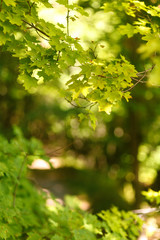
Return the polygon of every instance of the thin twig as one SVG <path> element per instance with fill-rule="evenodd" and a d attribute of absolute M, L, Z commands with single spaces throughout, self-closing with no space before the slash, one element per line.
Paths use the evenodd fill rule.
<path fill-rule="evenodd" d="M 15 206 L 16 196 L 18 185 L 18 181 L 20 180 L 23 169 L 24 166 L 27 159 L 27 153 L 23 161 L 21 166 L 17 177 L 17 181 L 14 188 L 13 193 L 13 209 Z"/>
<path fill-rule="evenodd" d="M 28 14 L 31 15 L 31 11 L 33 6 L 34 6 L 35 2 L 34 1 L 31 5 L 29 1 L 27 1 L 28 7 L 29 5 L 29 10 Z"/>
<path fill-rule="evenodd" d="M 85 97 L 79 96 L 79 98 L 84 100 L 88 102 L 91 102 Z"/>
<path fill-rule="evenodd" d="M 31 15 L 31 6 L 29 1 L 27 1 L 27 3 L 29 7 L 29 15 Z"/>
<path fill-rule="evenodd" d="M 73 107 L 78 108 L 84 109 L 85 108 L 92 107 L 93 103 L 91 103 L 86 106 L 79 106 L 73 103 L 66 98 L 65 99 L 66 101 L 70 103 Z M 95 103 L 94 102 L 94 104 L 95 104 Z"/>
<path fill-rule="evenodd" d="M 50 38 L 50 36 L 46 33 L 40 29 L 38 28 L 32 23 L 31 24 L 26 21 L 27 20 L 21 20 L 28 25 L 36 30 L 47 37 Z"/>
<path fill-rule="evenodd" d="M 111 76 L 98 75 L 96 76 L 103 78 L 107 78 L 112 79 L 110 78 L 114 79 L 112 78 L 117 78 L 118 76 L 115 77 Z"/>
<path fill-rule="evenodd" d="M 27 3 L 29 7 L 30 9 L 31 7 L 30 2 L 28 0 Z"/>
<path fill-rule="evenodd" d="M 70 10 L 68 8 L 67 13 L 67 17 L 66 15 L 67 23 L 67 34 L 69 37 L 69 19 L 70 15 L 68 14 L 70 14 Z M 69 0 L 67 0 L 67 4 L 69 4 Z"/>
<path fill-rule="evenodd" d="M 145 74 L 138 80 L 137 81 L 134 85 L 127 89 L 121 92 L 123 92 L 124 93 L 129 91 L 133 89 L 137 84 L 141 82 L 141 80 L 145 78 L 146 74 L 146 71 Z"/>
<path fill-rule="evenodd" d="M 137 75 L 137 76 L 141 76 L 143 73 L 143 76 L 139 79 L 138 79 L 131 77 L 135 82 L 136 80 L 136 83 L 132 86 L 126 90 L 122 91 L 124 93 L 129 91 L 133 89 L 137 84 L 142 83 L 146 83 L 146 81 L 141 81 L 146 77 L 147 73 L 147 72 L 152 71 L 154 69 L 155 65 L 152 65 L 152 67 L 142 72 L 138 72 Z"/>
<path fill-rule="evenodd" d="M 91 108 L 97 104 L 97 102 L 96 102 L 92 104 L 89 109 L 91 110 Z"/>
<path fill-rule="evenodd" d="M 45 33 L 45 32 L 38 28 L 32 23 L 31 24 L 24 20 L 22 21 L 30 26 L 30 28 L 34 28 L 39 36 L 40 37 L 47 41 L 49 41 L 49 39 L 47 39 L 40 35 L 40 33 L 44 35 L 49 38 L 50 38 L 48 34 Z M 57 62 L 59 59 L 60 55 L 60 51 L 58 51 Z"/>
<path fill-rule="evenodd" d="M 40 35 L 40 34 L 37 29 L 35 29 L 40 38 L 45 39 L 43 40 L 49 41 L 49 39 L 47 39 Z"/>
<path fill-rule="evenodd" d="M 135 82 L 145 83 L 148 81 L 139 81 L 139 79 L 132 77 L 132 80 L 137 81 Z"/>
<path fill-rule="evenodd" d="M 70 101 L 66 98 L 64 99 L 74 107 L 77 108 L 87 108 L 84 106 L 80 106 L 76 105 Z"/>
<path fill-rule="evenodd" d="M 57 58 L 57 63 L 59 60 L 61 51 L 58 51 Z"/>
<path fill-rule="evenodd" d="M 97 55 L 96 57 L 95 52 L 97 45 L 96 45 L 94 49 L 94 50 L 91 48 L 89 48 L 91 51 L 93 55 L 94 59 L 97 59 Z"/>
<path fill-rule="evenodd" d="M 148 69 L 144 70 L 146 71 L 139 72 L 138 71 L 137 76 L 144 74 L 144 73 L 152 71 L 154 69 L 155 65 L 152 65 L 152 67 Z"/>
<path fill-rule="evenodd" d="M 72 145 L 74 144 L 72 143 L 68 144 L 67 146 L 58 148 L 58 149 L 50 151 L 51 152 L 47 152 L 47 155 L 51 156 L 50 155 L 54 156 L 52 155 L 59 151 L 67 148 L 71 146 Z M 55 154 L 55 156 L 56 156 L 56 155 Z"/>

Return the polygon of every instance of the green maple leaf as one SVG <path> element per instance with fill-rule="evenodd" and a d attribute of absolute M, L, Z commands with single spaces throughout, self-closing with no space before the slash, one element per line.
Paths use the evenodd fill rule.
<path fill-rule="evenodd" d="M 99 106 L 99 110 L 100 112 L 103 111 L 107 113 L 108 114 L 110 114 L 112 109 L 112 104 L 110 103 L 105 103 L 101 102 L 103 103 L 100 102 Z"/>
<path fill-rule="evenodd" d="M 29 240 L 41 240 L 42 239 L 40 235 L 36 233 L 30 233 L 28 238 L 26 239 Z"/>
<path fill-rule="evenodd" d="M 10 22 L 11 24 L 15 24 L 19 26 L 23 25 L 22 24 L 22 22 L 21 15 L 16 14 L 8 13 L 8 17 L 7 18 Z"/>
<path fill-rule="evenodd" d="M 27 73 L 22 73 L 22 74 L 18 76 L 18 80 L 23 83 L 24 86 L 26 90 L 29 90 L 34 87 L 37 87 L 37 79 L 33 77 L 32 77 Z"/>
<path fill-rule="evenodd" d="M 87 239 L 92 240 L 96 240 L 96 238 L 94 234 L 84 229 L 79 229 L 81 230 L 75 230 L 73 231 L 74 235 L 74 239 L 77 240 L 89 240 Z"/>
<path fill-rule="evenodd" d="M 8 6 L 12 5 L 10 6 L 16 6 L 16 0 L 3 0 L 6 5 Z"/>
<path fill-rule="evenodd" d="M 62 236 L 56 235 L 52 237 L 51 240 L 64 240 L 64 238 Z"/>
<path fill-rule="evenodd" d="M 132 24 L 127 23 L 126 25 L 121 25 L 119 28 L 119 29 L 121 33 L 121 34 L 125 35 L 125 34 L 129 37 L 127 38 L 131 38 L 134 34 L 136 32 L 134 26 L 130 25 Z"/>
<path fill-rule="evenodd" d="M 92 128 L 95 130 L 96 126 L 96 123 L 97 119 L 95 115 L 90 113 L 89 116 Z"/>
<path fill-rule="evenodd" d="M 4 176 L 4 172 L 5 174 L 8 170 L 7 165 L 6 167 L 6 163 L 5 165 L 2 161 L 2 164 L 0 161 L 0 176 Z"/>
<path fill-rule="evenodd" d="M 2 33 L 4 32 L 0 32 L 0 45 L 4 45 L 8 39 L 7 35 L 5 34 Z"/>
<path fill-rule="evenodd" d="M 5 239 L 5 240 L 12 235 L 10 233 L 11 230 L 8 224 L 0 223 L 0 238 Z"/>

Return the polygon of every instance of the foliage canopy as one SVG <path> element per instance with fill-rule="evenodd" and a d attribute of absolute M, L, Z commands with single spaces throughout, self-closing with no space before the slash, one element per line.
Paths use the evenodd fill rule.
<path fill-rule="evenodd" d="M 112 3 L 105 3 L 103 7 L 103 11 L 117 11 L 130 16 L 132 22 L 125 25 L 120 25 L 118 31 L 126 35 L 130 38 L 135 34 L 139 34 L 142 40 L 142 44 L 139 49 L 143 56 L 151 59 L 149 69 L 142 72 L 137 72 L 134 66 L 127 61 L 123 55 L 119 58 L 111 59 L 100 59 L 95 53 L 95 48 L 85 50 L 82 46 L 81 39 L 70 37 L 69 26 L 69 22 L 76 20 L 78 14 L 88 15 L 83 9 L 74 3 L 70 4 L 67 0 L 63 1 L 59 0 L 58 3 L 64 5 L 66 9 L 66 27 L 62 24 L 54 24 L 46 21 L 38 16 L 40 7 L 52 8 L 52 4 L 45 0 L 41 1 L 15 1 L 1 0 L 0 22 L 1 32 L 0 43 L 3 47 L 3 50 L 11 51 L 13 55 L 19 59 L 19 72 L 18 81 L 22 83 L 26 90 L 33 91 L 38 85 L 49 81 L 53 81 L 56 87 L 60 87 L 59 77 L 67 70 L 70 71 L 70 78 L 61 92 L 68 102 L 75 106 L 82 108 L 86 110 L 85 114 L 81 113 L 78 118 L 82 119 L 89 116 L 93 127 L 95 128 L 95 117 L 91 112 L 92 106 L 97 106 L 99 111 L 104 111 L 109 114 L 113 106 L 119 102 L 124 98 L 128 101 L 131 97 L 130 93 L 133 87 L 142 81 L 149 71 L 155 68 L 150 77 L 150 82 L 155 82 L 159 74 L 159 58 L 158 54 L 159 48 L 159 25 L 158 25 L 160 10 L 159 6 L 148 6 L 143 2 L 131 0 L 125 0 L 122 4 L 117 1 L 112 1 Z M 76 67 L 79 71 L 75 74 L 70 70 Z M 48 43 L 47 47 L 44 47 L 43 42 L 44 38 Z M 77 15 L 72 16 L 73 10 Z M 120 3 L 121 7 L 116 8 Z"/>

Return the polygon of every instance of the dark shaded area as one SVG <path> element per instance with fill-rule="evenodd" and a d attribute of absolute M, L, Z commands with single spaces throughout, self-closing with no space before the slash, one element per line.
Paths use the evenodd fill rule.
<path fill-rule="evenodd" d="M 124 200 L 119 191 L 120 187 L 117 181 L 109 178 L 106 173 L 102 173 L 98 171 L 94 170 L 79 170 L 74 168 L 68 167 L 63 167 L 65 168 L 60 168 L 52 170 L 30 170 L 29 179 L 33 180 L 33 183 L 42 188 L 49 190 L 54 196 L 58 198 L 63 199 L 66 194 L 73 195 L 81 195 L 85 197 L 89 201 L 91 205 L 90 210 L 93 212 L 98 212 L 103 209 L 107 209 L 115 205 L 122 209 L 128 210 L 130 205 Z"/>

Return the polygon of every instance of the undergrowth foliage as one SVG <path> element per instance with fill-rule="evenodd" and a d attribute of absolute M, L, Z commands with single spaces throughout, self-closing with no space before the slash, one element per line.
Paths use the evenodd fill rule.
<path fill-rule="evenodd" d="M 8 142 L 4 137 L 0 136 L 0 239 L 11 240 L 17 239 L 38 240 L 44 239 L 53 240 L 77 240 L 116 239 L 114 240 L 127 239 L 136 240 L 141 227 L 141 220 L 131 212 L 118 211 L 116 207 L 108 211 L 104 211 L 96 216 L 82 211 L 76 206 L 72 209 L 68 206 L 62 206 L 53 199 L 54 203 L 53 207 L 47 207 L 46 203 L 47 197 L 41 190 L 37 190 L 35 186 L 27 178 L 27 169 L 34 159 L 38 157 L 42 157 L 48 161 L 44 154 L 41 144 L 38 140 L 34 139 L 26 140 L 18 128 L 14 128 L 15 137 Z"/>

